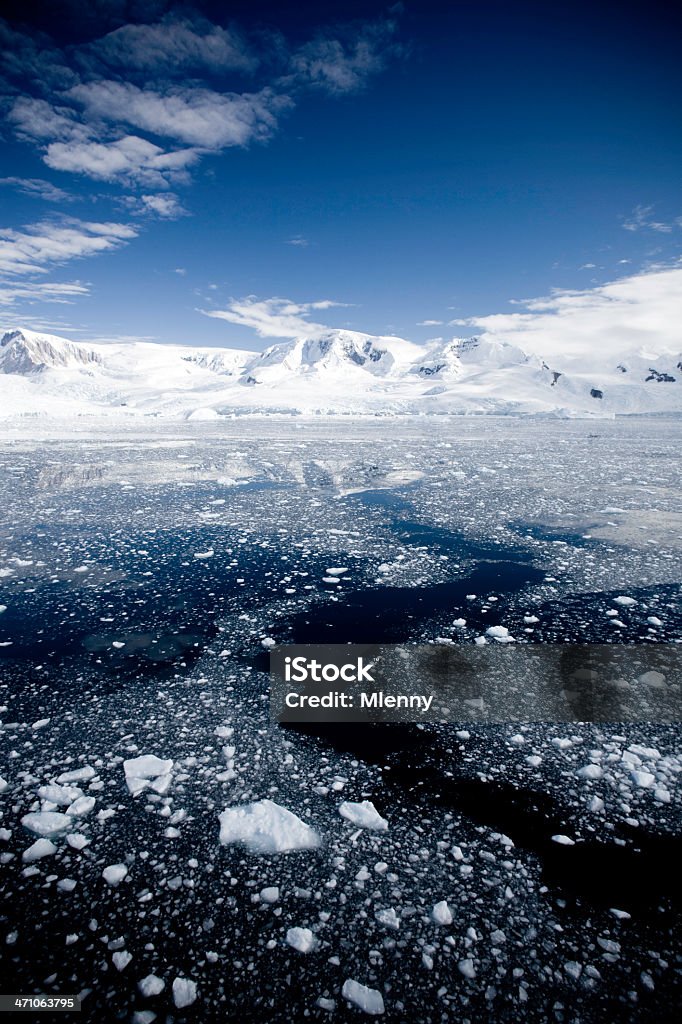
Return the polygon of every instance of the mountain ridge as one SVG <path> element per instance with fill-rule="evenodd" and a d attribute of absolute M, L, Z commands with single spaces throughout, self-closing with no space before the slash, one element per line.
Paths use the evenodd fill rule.
<path fill-rule="evenodd" d="M 619 362 L 611 365 L 597 354 L 592 362 L 569 360 L 553 365 L 515 345 L 483 335 L 419 344 L 393 336 L 376 336 L 340 329 L 326 329 L 313 336 L 278 342 L 261 351 L 169 345 L 149 341 L 113 343 L 76 341 L 17 327 L 0 338 L 0 414 L 4 416 L 33 414 L 61 416 L 119 412 L 200 419 L 240 414 L 306 414 L 403 415 L 477 413 L 576 416 L 682 412 L 682 357 L 669 354 L 653 358 L 640 350 L 619 353 Z"/>

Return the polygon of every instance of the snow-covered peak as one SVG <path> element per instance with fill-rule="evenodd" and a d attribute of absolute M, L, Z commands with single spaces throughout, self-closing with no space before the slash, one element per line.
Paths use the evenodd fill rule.
<path fill-rule="evenodd" d="M 181 357 L 184 361 L 211 371 L 215 373 L 231 376 L 239 374 L 248 363 L 258 356 L 256 352 L 246 350 L 208 349 L 189 352 Z"/>
<path fill-rule="evenodd" d="M 0 341 L 0 372 L 15 374 L 28 374 L 48 368 L 67 367 L 79 367 L 101 363 L 101 356 L 94 350 L 55 335 L 43 334 L 23 329 L 6 332 Z"/>
<path fill-rule="evenodd" d="M 257 374 L 260 369 L 273 368 L 284 373 L 306 373 L 318 371 L 336 371 L 346 369 L 360 369 L 377 376 L 387 376 L 409 365 L 421 352 L 420 346 L 396 337 L 373 336 L 353 331 L 333 329 L 310 338 L 298 339 L 273 345 L 249 365 L 249 375 Z"/>

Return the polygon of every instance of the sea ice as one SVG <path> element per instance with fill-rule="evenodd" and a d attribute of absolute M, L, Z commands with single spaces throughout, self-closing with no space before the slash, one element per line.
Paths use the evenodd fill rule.
<path fill-rule="evenodd" d="M 22 860 L 26 863 L 31 863 L 46 856 L 50 856 L 57 852 L 57 847 L 49 839 L 43 838 L 39 838 L 29 847 L 22 853 Z"/>
<path fill-rule="evenodd" d="M 192 1004 L 196 1001 L 197 995 L 197 991 L 196 984 L 193 980 L 180 977 L 176 977 L 173 983 L 172 989 L 175 1006 L 179 1009 L 183 1008 Z"/>
<path fill-rule="evenodd" d="M 432 912 L 432 918 L 435 923 L 441 925 L 446 926 L 451 924 L 453 920 L 453 916 L 447 903 L 444 899 L 434 905 Z"/>
<path fill-rule="evenodd" d="M 40 836 L 47 836 L 61 832 L 73 824 L 73 818 L 66 814 L 50 811 L 42 811 L 28 814 L 21 818 L 21 822 L 24 827 Z"/>
<path fill-rule="evenodd" d="M 286 943 L 301 953 L 307 953 L 312 951 L 317 944 L 314 934 L 310 929 L 302 927 L 291 927 L 286 934 Z"/>
<path fill-rule="evenodd" d="M 380 1015 L 384 1013 L 384 1003 L 382 995 L 378 990 L 372 989 L 352 979 L 346 979 L 342 988 L 342 995 L 345 999 L 354 1004 L 366 1013 L 370 1015 Z"/>
<path fill-rule="evenodd" d="M 102 876 L 109 885 L 116 886 L 125 878 L 128 873 L 128 868 L 123 864 L 116 864 L 105 867 L 102 872 Z"/>
<path fill-rule="evenodd" d="M 364 800 L 360 803 L 356 803 L 345 801 L 339 807 L 339 814 L 358 827 L 381 831 L 388 830 L 388 822 L 380 815 L 371 801 Z"/>
<path fill-rule="evenodd" d="M 232 843 L 242 843 L 253 852 L 274 854 L 303 849 L 312 849 L 320 846 L 320 837 L 313 829 L 290 811 L 270 800 L 266 799 L 256 802 L 228 808 L 219 815 L 220 829 L 220 842 L 225 845 Z"/>
<path fill-rule="evenodd" d="M 136 795 L 149 787 L 162 794 L 167 791 L 171 780 L 170 775 L 173 764 L 172 759 L 165 760 L 152 754 L 125 760 L 123 766 L 127 784 L 130 794 Z"/>

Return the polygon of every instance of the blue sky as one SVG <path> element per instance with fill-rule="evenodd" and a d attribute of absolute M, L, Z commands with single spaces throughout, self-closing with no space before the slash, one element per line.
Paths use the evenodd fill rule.
<path fill-rule="evenodd" d="M 35 3 L 9 4 L 0 35 L 3 50 L 3 148 L 0 193 L 0 305 L 2 326 L 23 325 L 83 339 L 141 337 L 170 342 L 260 348 L 281 329 L 284 298 L 302 319 L 324 310 L 324 324 L 420 340 L 471 332 L 493 314 L 512 314 L 519 301 L 557 294 L 603 295 L 603 285 L 679 266 L 682 236 L 679 15 L 656 4 L 373 3 L 279 4 L 168 4 L 160 0 Z"/>

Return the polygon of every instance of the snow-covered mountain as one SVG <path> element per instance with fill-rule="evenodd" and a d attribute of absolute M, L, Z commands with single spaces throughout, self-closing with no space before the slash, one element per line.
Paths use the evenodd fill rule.
<path fill-rule="evenodd" d="M 682 412 L 682 356 L 672 354 L 652 356 L 644 351 L 621 352 L 613 365 L 597 352 L 593 358 L 556 360 L 554 366 L 512 344 L 484 336 L 420 345 L 395 337 L 379 337 L 346 330 L 326 329 L 314 337 L 281 342 L 262 352 L 217 348 L 208 349 L 140 342 L 115 344 L 82 343 L 26 330 L 11 330 L 0 339 L 0 415 L 148 415 L 209 419 L 225 415 L 271 413 L 381 415 L 478 413 L 563 415 L 568 416 Z"/>

